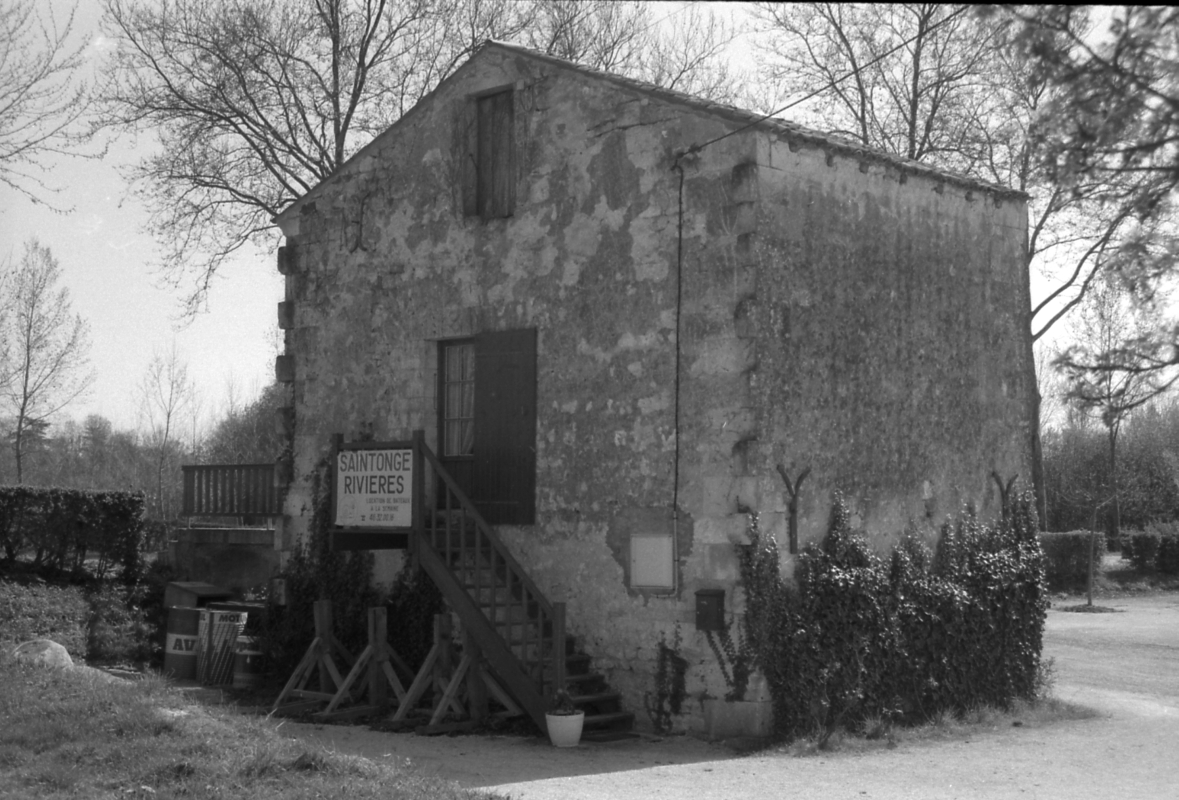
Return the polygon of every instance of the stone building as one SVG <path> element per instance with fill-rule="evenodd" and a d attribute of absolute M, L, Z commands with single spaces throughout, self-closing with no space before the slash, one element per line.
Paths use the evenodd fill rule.
<path fill-rule="evenodd" d="M 706 726 L 705 701 L 728 691 L 713 651 L 696 627 L 698 601 L 720 606 L 730 623 L 742 610 L 736 545 L 745 541 L 749 511 L 790 552 L 790 504 L 784 476 L 799 485 L 794 528 L 800 546 L 822 537 L 835 490 L 842 492 L 865 528 L 887 539 L 910 525 L 935 524 L 967 502 L 992 515 L 1000 504 L 992 475 L 1030 477 L 1033 379 L 1024 194 L 941 172 L 808 129 L 589 69 L 507 44 L 490 42 L 411 111 L 275 219 L 287 239 L 279 261 L 287 283 L 279 318 L 287 340 L 278 373 L 290 386 L 289 428 L 293 459 L 282 524 L 286 549 L 307 533 L 314 485 L 329 455 L 332 435 L 364 431 L 378 440 L 405 439 L 418 429 L 542 590 L 567 604 L 568 627 L 644 726 L 662 641 L 687 660 L 687 697 L 671 724 L 692 731 Z M 402 558 L 394 551 L 379 557 L 377 581 L 390 581 Z"/>

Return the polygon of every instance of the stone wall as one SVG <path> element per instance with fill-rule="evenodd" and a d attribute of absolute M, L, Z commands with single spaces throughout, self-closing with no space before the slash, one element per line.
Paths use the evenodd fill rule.
<path fill-rule="evenodd" d="M 785 548 L 785 494 L 775 467 L 812 470 L 801 495 L 802 542 L 821 536 L 833 490 L 846 491 L 864 520 L 892 534 L 911 522 L 935 522 L 966 500 L 994 510 L 988 472 L 1028 475 L 1030 343 L 1026 342 L 1023 203 L 873 163 L 755 127 L 683 156 L 688 147 L 737 130 L 734 120 L 592 75 L 489 46 L 406 117 L 279 220 L 295 255 L 287 280 L 287 352 L 293 357 L 294 467 L 284 523 L 286 547 L 304 535 L 332 433 L 369 432 L 378 439 L 403 439 L 419 428 L 436 444 L 437 340 L 491 330 L 538 328 L 537 524 L 500 532 L 541 588 L 568 605 L 569 627 L 644 724 L 661 645 L 676 642 L 689 667 L 681 727 L 703 727 L 703 701 L 728 691 L 712 649 L 695 627 L 695 590 L 723 588 L 729 613 L 741 610 L 735 544 L 743 541 L 747 511 L 757 511 Z M 462 216 L 458 115 L 468 95 L 503 86 L 514 87 L 517 202 L 512 218 L 486 221 Z M 630 587 L 630 543 L 636 533 L 674 536 L 677 588 L 664 594 Z M 377 579 L 387 583 L 401 560 L 386 557 Z"/>

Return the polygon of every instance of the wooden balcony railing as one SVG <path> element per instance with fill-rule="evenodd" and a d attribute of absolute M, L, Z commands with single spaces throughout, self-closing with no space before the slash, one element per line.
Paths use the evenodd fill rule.
<path fill-rule="evenodd" d="M 273 463 L 262 464 L 212 465 L 183 465 L 183 516 L 194 517 L 266 515 L 277 516 L 280 512 L 275 481 L 275 467 Z"/>

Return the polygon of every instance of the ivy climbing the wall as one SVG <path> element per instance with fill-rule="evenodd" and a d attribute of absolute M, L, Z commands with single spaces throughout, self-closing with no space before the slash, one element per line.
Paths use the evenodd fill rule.
<path fill-rule="evenodd" d="M 716 658 L 724 680 L 729 690 L 724 697 L 728 701 L 744 701 L 753 667 L 754 655 L 750 641 L 744 630 L 740 631 L 735 642 L 731 632 L 733 625 L 727 624 L 715 634 L 710 630 L 705 630 L 706 638 Z"/>
<path fill-rule="evenodd" d="M 671 717 L 681 714 L 683 701 L 686 697 L 686 672 L 689 664 L 679 651 L 682 644 L 680 627 L 676 624 L 672 644 L 668 646 L 665 635 L 661 634 L 658 646 L 654 693 L 648 693 L 644 699 L 647 712 L 651 719 L 656 732 L 663 733 L 671 730 Z"/>
<path fill-rule="evenodd" d="M 786 739 L 814 733 L 822 746 L 839 727 L 853 728 L 871 717 L 896 722 L 920 722 L 941 711 L 961 712 L 982 705 L 1007 707 L 1017 698 L 1032 698 L 1037 688 L 1045 613 L 1044 569 L 1031 495 L 1016 500 L 1007 518 L 996 525 L 983 525 L 970 512 L 944 525 L 934 555 L 917 538 L 905 536 L 886 561 L 872 552 L 864 538 L 851 528 L 849 512 L 841 499 L 836 500 L 829 529 L 821 546 L 809 545 L 800 556 L 794 586 L 781 578 L 776 541 L 760 533 L 755 516 L 749 523 L 750 545 L 742 551 L 741 570 L 746 596 L 747 637 L 757 666 L 765 675 L 773 703 L 775 732 Z"/>
<path fill-rule="evenodd" d="M 307 538 L 295 552 L 280 576 L 286 581 L 287 606 L 270 606 L 259 635 L 261 647 L 267 658 L 267 671 L 276 680 L 285 680 L 294 670 L 314 637 L 313 605 L 317 600 L 326 599 L 332 601 L 333 631 L 338 640 L 354 655 L 359 654 L 367 644 L 367 609 L 380 604 L 380 595 L 372 584 L 374 557 L 370 551 L 334 551 L 330 543 L 331 508 L 326 461 L 313 477 L 313 511 Z"/>

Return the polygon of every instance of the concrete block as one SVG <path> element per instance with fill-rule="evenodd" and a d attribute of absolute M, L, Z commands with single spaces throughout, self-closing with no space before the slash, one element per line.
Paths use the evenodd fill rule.
<path fill-rule="evenodd" d="M 697 545 L 718 544 L 747 543 L 747 522 L 744 515 L 736 514 L 723 517 L 705 517 L 695 521 L 693 542 Z"/>
<path fill-rule="evenodd" d="M 712 741 L 741 737 L 768 738 L 772 731 L 772 704 L 767 701 L 756 702 L 746 701 L 728 701 L 717 699 L 705 699 L 703 703 L 705 735 Z"/>
<path fill-rule="evenodd" d="M 705 578 L 712 581 L 725 582 L 736 582 L 740 576 L 740 566 L 737 550 L 731 543 L 709 545 L 707 549 L 707 561 Z"/>
<path fill-rule="evenodd" d="M 728 516 L 736 511 L 736 505 L 731 495 L 731 489 L 734 481 L 730 478 L 722 478 L 706 477 L 703 481 L 703 506 L 701 515 L 705 517 L 723 517 Z"/>

